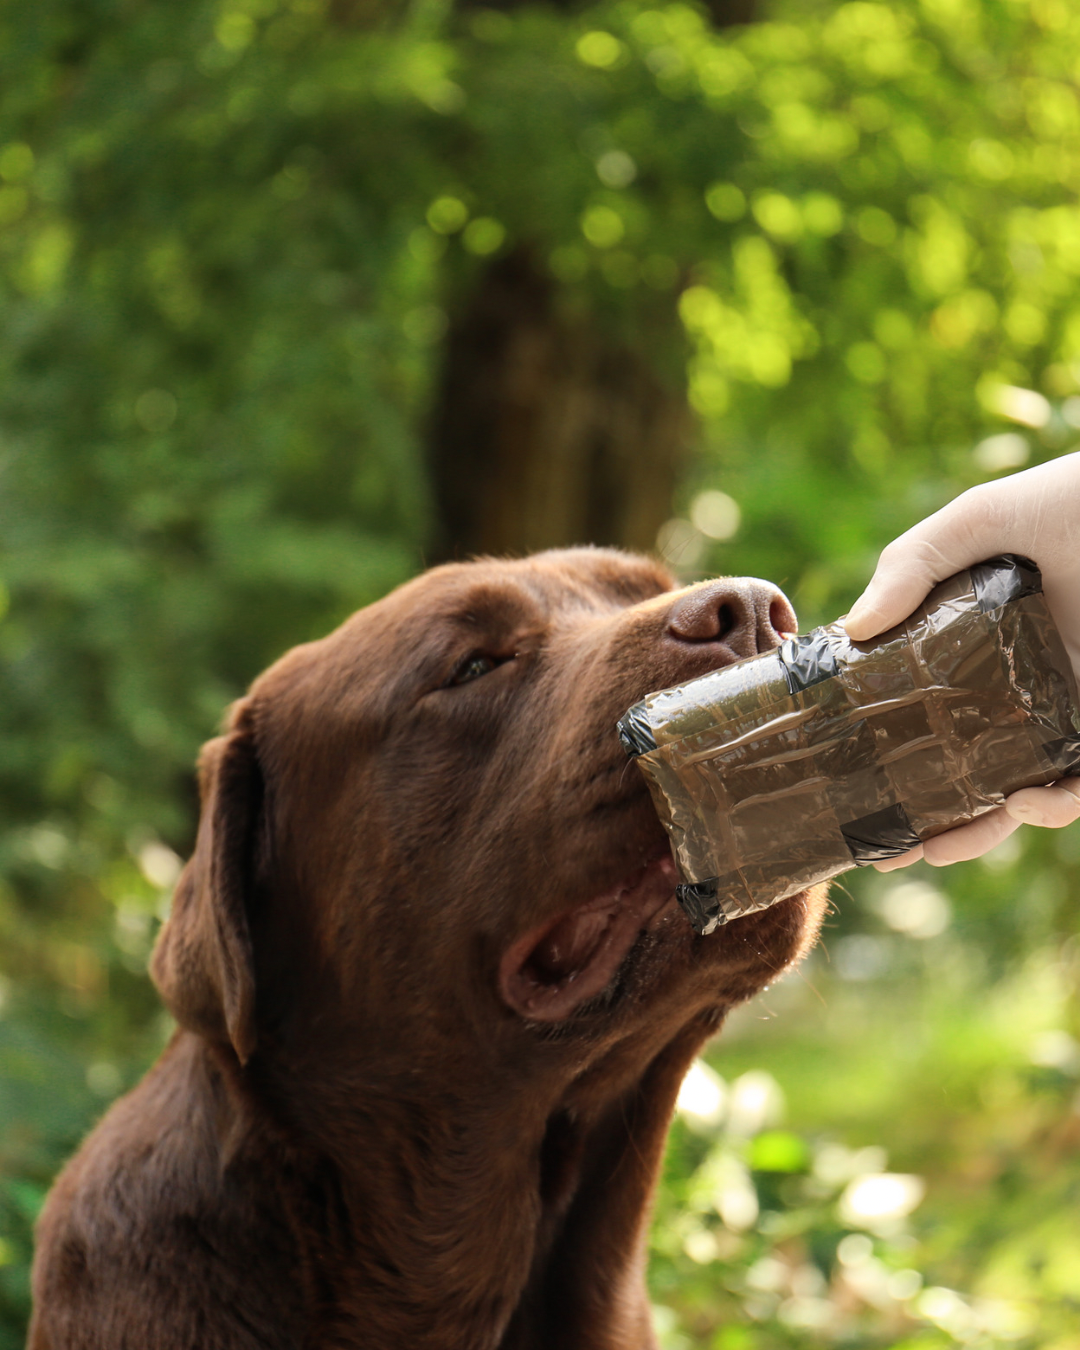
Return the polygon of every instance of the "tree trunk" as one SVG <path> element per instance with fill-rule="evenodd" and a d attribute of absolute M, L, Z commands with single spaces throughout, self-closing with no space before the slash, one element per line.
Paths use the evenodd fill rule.
<path fill-rule="evenodd" d="M 437 517 L 434 556 L 441 559 L 484 553 L 517 553 L 578 543 L 610 544 L 645 550 L 654 547 L 658 528 L 670 514 L 672 496 L 689 441 L 690 419 L 683 391 L 667 386 L 635 351 L 615 343 L 594 321 L 568 318 L 559 311 L 555 284 L 533 263 L 525 249 L 519 249 L 489 265 L 449 328 L 429 443 L 431 471 Z M 672 305 L 671 342 L 681 341 Z"/>

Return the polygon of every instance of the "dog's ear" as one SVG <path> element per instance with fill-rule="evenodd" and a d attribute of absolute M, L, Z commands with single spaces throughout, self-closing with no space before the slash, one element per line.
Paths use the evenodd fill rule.
<path fill-rule="evenodd" d="M 195 850 L 179 879 L 170 915 L 160 935 L 151 960 L 151 975 L 170 1010 L 182 1026 L 211 1039 L 231 1042 L 242 1064 L 255 1049 L 255 978 L 248 914 L 252 883 L 255 840 L 264 788 L 255 752 L 249 706 L 240 703 L 233 713 L 231 732 L 205 744 L 199 762 L 201 813 Z"/>

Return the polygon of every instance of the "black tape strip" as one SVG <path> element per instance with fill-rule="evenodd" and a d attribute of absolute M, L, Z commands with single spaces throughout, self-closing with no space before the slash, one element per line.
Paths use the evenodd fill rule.
<path fill-rule="evenodd" d="M 1072 775 L 1080 770 L 1080 736 L 1075 735 L 1070 737 L 1063 737 L 1045 744 L 1041 747 L 1052 767 L 1063 776 Z"/>
<path fill-rule="evenodd" d="M 1034 562 L 1020 555 L 1004 554 L 971 567 L 970 574 L 976 599 L 982 612 L 988 612 L 1010 602 L 1042 591 L 1042 579 L 1040 570 Z"/>
<path fill-rule="evenodd" d="M 710 878 L 700 882 L 679 884 L 676 888 L 676 897 L 690 919 L 693 926 L 699 934 L 705 934 L 727 921 L 727 917 L 720 909 L 718 902 L 719 878 Z"/>
<path fill-rule="evenodd" d="M 841 832 L 856 864 L 861 866 L 895 857 L 919 845 L 921 841 L 913 829 L 903 805 L 898 803 L 891 806 L 841 825 Z"/>
<path fill-rule="evenodd" d="M 805 636 L 791 638 L 784 641 L 777 650 L 789 692 L 795 694 L 838 674 L 840 667 L 840 661 L 836 647 L 823 630 L 818 629 Z"/>
<path fill-rule="evenodd" d="M 645 708 L 645 702 L 640 702 L 629 709 L 617 723 L 618 736 L 627 755 L 633 758 L 658 748 Z"/>

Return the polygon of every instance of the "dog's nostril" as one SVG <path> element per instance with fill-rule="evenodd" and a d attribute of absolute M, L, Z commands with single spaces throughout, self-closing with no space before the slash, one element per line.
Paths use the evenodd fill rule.
<path fill-rule="evenodd" d="M 736 658 L 751 656 L 777 645 L 782 636 L 796 631 L 796 617 L 785 596 L 772 584 L 752 578 L 725 578 L 692 588 L 677 599 L 668 614 L 667 629 L 671 637 L 684 644 L 716 644 Z"/>
<path fill-rule="evenodd" d="M 734 610 L 730 604 L 722 603 L 717 611 L 718 630 L 716 634 L 716 640 L 722 641 L 738 627 L 739 620 Z"/>
<path fill-rule="evenodd" d="M 681 597 L 672 608 L 668 618 L 668 629 L 671 635 L 683 643 L 736 643 L 742 633 L 755 628 L 754 607 L 749 596 L 744 593 L 738 582 L 706 583 Z"/>

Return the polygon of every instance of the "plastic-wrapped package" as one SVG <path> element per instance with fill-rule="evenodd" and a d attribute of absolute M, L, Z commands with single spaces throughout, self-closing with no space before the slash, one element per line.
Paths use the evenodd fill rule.
<path fill-rule="evenodd" d="M 677 894 L 698 932 L 707 934 L 729 919 L 758 910 L 855 866 L 889 858 L 1001 804 L 1012 790 L 1054 781 L 1080 767 L 1080 701 L 1071 665 L 1043 600 L 1039 570 L 1027 559 L 1005 554 L 942 582 L 907 621 L 867 643 L 851 643 L 838 622 L 786 641 L 778 648 L 650 696 L 630 709 L 618 724 L 620 738 L 645 775 L 683 880 Z"/>

